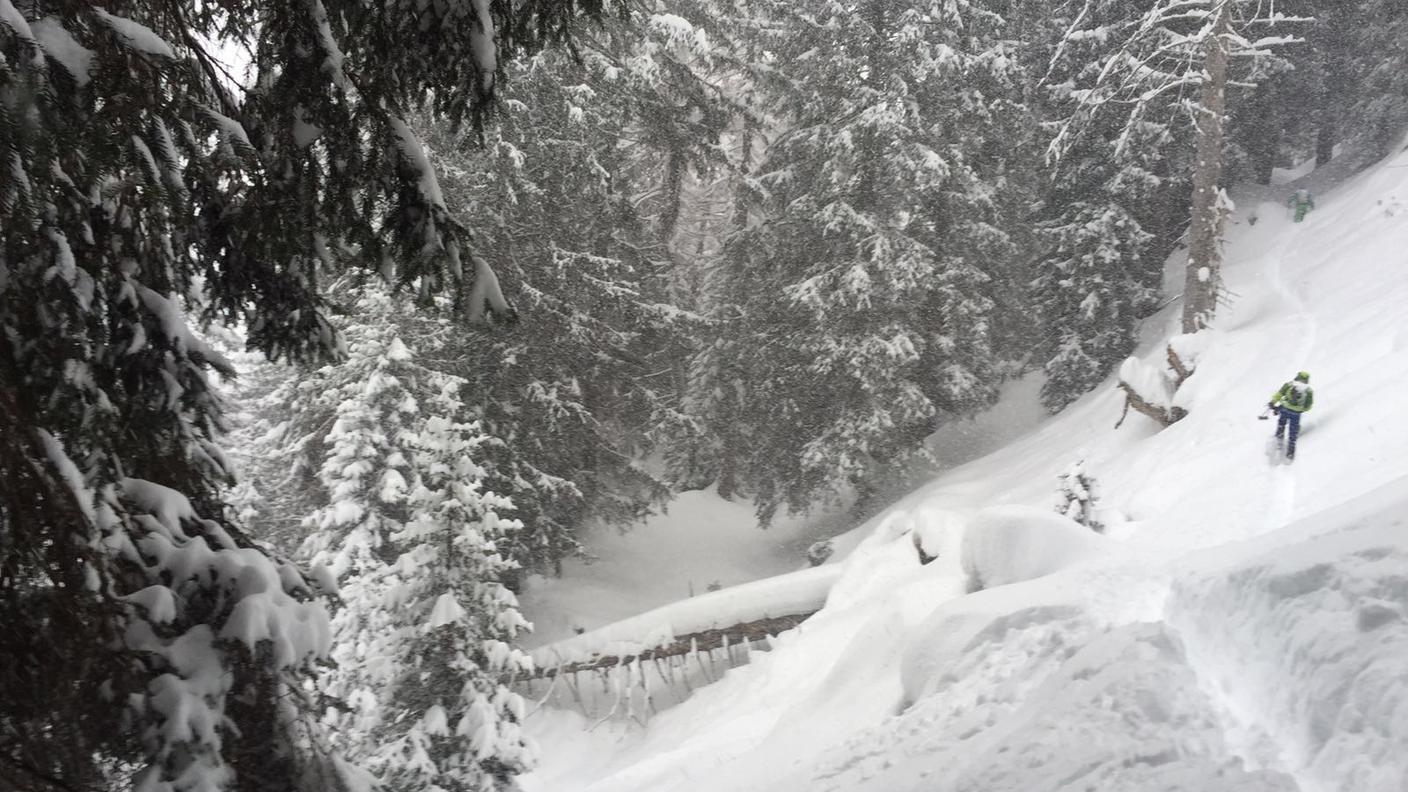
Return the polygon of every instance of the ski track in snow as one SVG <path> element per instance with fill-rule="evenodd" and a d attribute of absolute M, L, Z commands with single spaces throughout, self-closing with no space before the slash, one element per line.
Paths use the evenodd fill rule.
<path fill-rule="evenodd" d="M 1287 336 L 1296 339 L 1299 353 L 1295 362 L 1297 372 L 1306 366 L 1318 334 L 1318 321 L 1310 311 L 1305 300 L 1297 289 L 1288 284 L 1283 271 L 1283 264 L 1292 244 L 1304 232 L 1304 223 L 1291 225 L 1291 230 L 1283 235 L 1269 258 L 1269 279 L 1275 292 L 1293 309 L 1293 316 L 1285 320 Z M 1286 458 L 1284 442 L 1272 439 L 1268 452 L 1271 467 L 1263 531 L 1273 530 L 1285 524 L 1295 510 L 1295 478 Z M 1274 425 L 1279 421 L 1274 413 L 1270 422 Z"/>

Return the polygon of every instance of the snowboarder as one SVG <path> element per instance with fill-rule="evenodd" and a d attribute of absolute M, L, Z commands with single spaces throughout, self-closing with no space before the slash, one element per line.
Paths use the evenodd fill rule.
<path fill-rule="evenodd" d="M 1293 208 L 1294 212 L 1294 222 L 1300 223 L 1308 212 L 1315 208 L 1314 198 L 1309 191 L 1305 189 L 1299 189 L 1287 200 L 1287 206 Z"/>
<path fill-rule="evenodd" d="M 1268 406 L 1279 415 L 1275 437 L 1279 442 L 1289 427 L 1286 451 L 1287 459 L 1294 459 L 1302 414 L 1309 411 L 1313 404 L 1313 391 L 1309 384 L 1310 375 L 1304 371 L 1300 371 L 1293 381 L 1285 383 L 1274 394 Z"/>

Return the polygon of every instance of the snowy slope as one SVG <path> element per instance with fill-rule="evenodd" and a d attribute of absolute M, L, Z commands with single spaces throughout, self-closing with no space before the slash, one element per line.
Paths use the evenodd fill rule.
<path fill-rule="evenodd" d="M 1162 432 L 1138 414 L 1116 432 L 1122 397 L 1104 387 L 1003 449 L 940 476 L 860 528 L 822 611 L 763 655 L 648 722 L 587 724 L 574 712 L 540 708 L 528 723 L 542 746 L 543 764 L 524 786 L 555 792 L 652 790 L 970 790 L 984 792 L 1197 790 L 1402 792 L 1408 789 L 1408 427 L 1403 415 L 1408 375 L 1408 153 L 1331 190 L 1306 176 L 1321 208 L 1298 226 L 1285 217 L 1283 190 L 1242 193 L 1227 249 L 1227 283 L 1236 299 L 1221 315 L 1196 372 L 1177 395 L 1190 417 Z M 1254 419 L 1274 389 L 1300 369 L 1310 370 L 1317 398 L 1294 466 L 1269 463 L 1270 424 Z M 1101 485 L 1108 536 L 1087 535 L 1049 514 L 1057 476 L 1079 457 Z M 1161 368 L 1164 342 L 1176 332 L 1176 305 L 1148 325 L 1144 362 Z M 937 560 L 920 566 L 915 536 Z"/>

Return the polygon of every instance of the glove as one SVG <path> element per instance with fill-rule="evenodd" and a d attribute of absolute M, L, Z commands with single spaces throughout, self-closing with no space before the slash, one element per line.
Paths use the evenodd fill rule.
<path fill-rule="evenodd" d="M 1270 410 L 1275 410 L 1277 405 L 1273 402 L 1268 402 L 1267 408 Z"/>

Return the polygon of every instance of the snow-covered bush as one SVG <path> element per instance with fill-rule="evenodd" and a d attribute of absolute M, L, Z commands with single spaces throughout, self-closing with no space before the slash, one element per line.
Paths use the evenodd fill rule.
<path fill-rule="evenodd" d="M 1083 460 L 1079 460 L 1059 476 L 1058 501 L 1055 507 L 1056 512 L 1098 533 L 1104 533 L 1104 526 L 1098 517 L 1098 491 L 1096 481 L 1085 469 Z"/>

